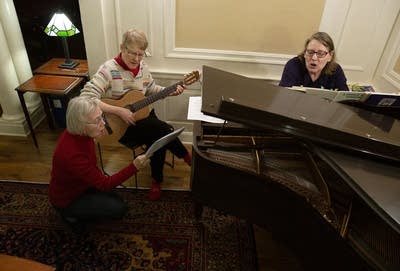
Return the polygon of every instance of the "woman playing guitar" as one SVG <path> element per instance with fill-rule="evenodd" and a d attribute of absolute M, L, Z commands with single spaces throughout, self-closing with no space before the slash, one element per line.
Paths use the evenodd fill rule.
<path fill-rule="evenodd" d="M 115 58 L 109 60 L 102 64 L 92 78 L 82 89 L 81 94 L 101 99 L 100 108 L 106 115 L 109 136 L 114 136 L 122 144 L 128 146 L 143 144 L 148 147 L 158 139 L 173 131 L 173 127 L 157 117 L 154 109 L 149 109 L 148 105 L 158 99 L 181 94 L 187 85 L 193 82 L 193 78 L 176 84 L 170 87 L 165 88 L 156 84 L 149 70 L 148 66 L 143 60 L 148 44 L 146 36 L 143 32 L 136 29 L 130 29 L 123 34 L 120 52 Z M 176 156 L 183 159 L 191 167 L 191 156 L 180 140 L 177 138 L 153 154 L 150 160 L 151 172 L 153 180 L 149 195 L 150 199 L 157 200 L 161 194 L 161 184 L 163 180 L 163 168 L 167 148 Z M 132 99 L 138 99 L 136 103 Z"/>

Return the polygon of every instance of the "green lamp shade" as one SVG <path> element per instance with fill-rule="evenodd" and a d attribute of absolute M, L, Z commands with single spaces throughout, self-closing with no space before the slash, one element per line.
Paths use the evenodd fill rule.
<path fill-rule="evenodd" d="M 69 37 L 79 33 L 81 32 L 76 28 L 65 14 L 61 13 L 55 13 L 47 26 L 44 31 L 47 35 L 52 36 L 65 37 Z"/>

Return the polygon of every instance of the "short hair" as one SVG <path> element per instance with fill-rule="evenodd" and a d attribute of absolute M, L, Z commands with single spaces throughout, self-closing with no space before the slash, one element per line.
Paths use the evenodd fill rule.
<path fill-rule="evenodd" d="M 69 101 L 66 113 L 66 123 L 67 129 L 71 134 L 82 135 L 87 135 L 86 129 L 86 125 L 88 120 L 88 115 L 93 112 L 98 108 L 99 104 L 99 99 L 85 96 L 78 96 L 73 98 Z"/>
<path fill-rule="evenodd" d="M 312 35 L 312 36 L 308 38 L 305 42 L 304 48 L 302 52 L 297 55 L 300 59 L 302 63 L 305 63 L 304 53 L 307 48 L 308 44 L 313 40 L 316 40 L 323 44 L 328 50 L 332 57 L 331 61 L 327 63 L 322 72 L 323 74 L 327 74 L 330 75 L 334 73 L 336 69 L 337 65 L 336 60 L 335 48 L 334 43 L 332 39 L 328 33 L 324 32 L 317 32 Z"/>
<path fill-rule="evenodd" d="M 134 28 L 132 28 L 128 30 L 123 34 L 122 41 L 121 45 L 127 47 L 125 46 L 131 45 L 131 44 L 136 46 L 142 50 L 146 50 L 148 46 L 148 43 L 147 38 L 144 32 L 136 29 Z"/>

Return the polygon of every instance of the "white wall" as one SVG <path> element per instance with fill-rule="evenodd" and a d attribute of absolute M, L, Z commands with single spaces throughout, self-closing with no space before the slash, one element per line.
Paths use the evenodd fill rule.
<path fill-rule="evenodd" d="M 214 66 L 251 77 L 279 80 L 283 67 L 287 60 L 293 56 L 285 54 L 238 51 L 217 50 L 198 48 L 175 48 L 175 0 L 151 0 L 147 1 L 133 0 L 80 0 L 81 15 L 90 70 L 92 74 L 104 60 L 113 57 L 117 52 L 122 33 L 128 28 L 135 26 L 145 31 L 149 37 L 151 57 L 146 59 L 154 72 L 161 73 L 183 74 L 205 64 Z M 391 36 L 399 34 L 392 32 L 400 9 L 400 1 L 396 0 L 326 0 L 319 30 L 330 33 L 337 47 L 337 56 L 345 71 L 350 83 L 372 83 L 380 60 Z M 299 18 L 282 18 L 282 24 L 287 20 L 301 20 L 301 16 L 313 16 L 305 11 L 299 11 Z M 246 23 L 246 18 L 241 18 L 240 23 Z"/>
<path fill-rule="evenodd" d="M 80 8 L 90 73 L 94 73 L 102 62 L 117 55 L 122 33 L 128 28 L 135 27 L 142 29 L 147 33 L 150 45 L 149 50 L 151 56 L 146 59 L 155 77 L 161 79 L 160 83 L 169 84 L 179 80 L 186 73 L 196 69 L 201 69 L 201 65 L 208 65 L 250 77 L 274 80 L 279 81 L 285 62 L 295 55 L 261 52 L 218 50 L 199 48 L 179 48 L 175 46 L 175 36 L 176 22 L 175 18 L 176 2 L 172 0 L 80 0 Z M 399 20 L 400 0 L 326 0 L 321 19 L 319 30 L 330 33 L 335 43 L 339 63 L 343 66 L 349 83 L 371 84 L 380 91 L 391 92 L 396 92 L 400 90 L 400 80 L 399 75 L 392 72 L 395 60 L 400 56 L 400 41 Z M 158 105 L 162 118 L 176 125 L 187 125 L 190 130 L 190 122 L 186 121 L 187 100 L 190 95 L 200 95 L 200 85 L 195 85 L 182 96 L 167 100 Z M 300 20 L 304 16 L 313 16 L 305 10 L 299 10 L 298 17 L 294 18 L 282 18 L 282 24 L 287 20 Z M 245 18 L 241 18 L 240 23 L 246 23 Z M 264 21 L 269 18 L 259 18 Z"/>

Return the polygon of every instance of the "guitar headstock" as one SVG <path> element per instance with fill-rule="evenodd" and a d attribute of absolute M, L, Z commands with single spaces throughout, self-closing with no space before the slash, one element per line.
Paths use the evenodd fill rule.
<path fill-rule="evenodd" d="M 200 79 L 200 75 L 199 71 L 193 71 L 190 73 L 185 75 L 183 81 L 184 85 L 190 85 L 199 80 Z"/>

